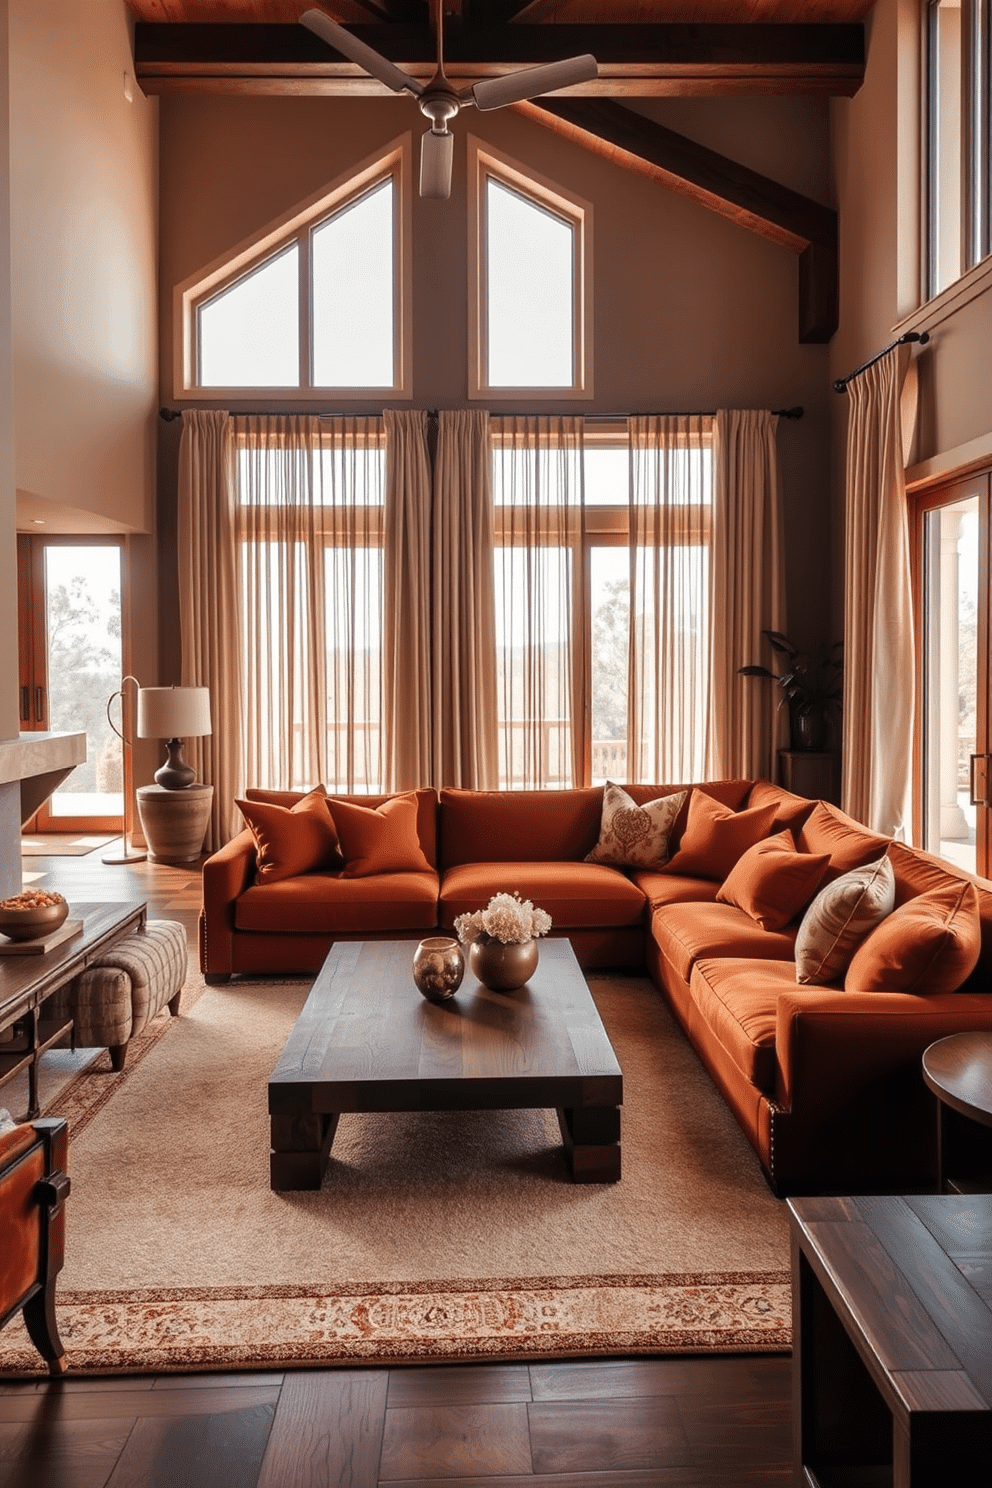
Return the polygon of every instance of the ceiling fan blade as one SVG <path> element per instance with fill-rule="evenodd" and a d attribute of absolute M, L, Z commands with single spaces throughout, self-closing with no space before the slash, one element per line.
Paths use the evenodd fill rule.
<path fill-rule="evenodd" d="M 593 55 L 585 54 L 557 62 L 526 69 L 499 77 L 479 81 L 471 88 L 471 96 L 479 110 L 490 110 L 514 103 L 521 102 L 571 85 L 590 80 L 598 76 L 598 65 Z"/>
<path fill-rule="evenodd" d="M 446 199 L 450 197 L 452 174 L 454 137 L 449 133 L 439 133 L 429 130 L 422 137 L 420 171 L 420 194 L 423 198 Z"/>
<path fill-rule="evenodd" d="M 424 84 L 408 74 L 349 32 L 319 9 L 312 8 L 305 11 L 300 17 L 300 22 L 336 50 L 394 91 L 398 92 L 405 89 L 418 96 L 424 91 Z"/>

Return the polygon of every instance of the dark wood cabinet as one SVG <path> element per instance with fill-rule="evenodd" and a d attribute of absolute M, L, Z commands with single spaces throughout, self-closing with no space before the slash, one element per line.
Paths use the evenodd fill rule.
<path fill-rule="evenodd" d="M 839 752 L 835 751 L 780 750 L 779 755 L 780 782 L 787 789 L 799 795 L 813 799 L 822 799 L 839 806 L 841 777 Z"/>

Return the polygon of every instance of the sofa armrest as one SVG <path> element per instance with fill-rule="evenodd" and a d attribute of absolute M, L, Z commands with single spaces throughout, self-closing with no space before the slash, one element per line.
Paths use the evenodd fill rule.
<path fill-rule="evenodd" d="M 962 1031 L 992 1029 L 992 993 L 958 993 L 924 996 L 905 994 L 847 992 L 833 988 L 801 988 L 778 995 L 776 1031 L 776 1100 L 785 1110 L 834 1110 L 847 1098 L 859 1100 L 873 1084 L 919 1063 L 927 1046 L 939 1038 Z"/>
<path fill-rule="evenodd" d="M 235 925 L 235 907 L 238 897 L 252 884 L 256 860 L 255 843 L 251 832 L 246 828 L 205 861 L 202 872 L 203 907 L 201 916 L 200 963 L 201 972 L 222 975 L 233 972 L 233 940 Z"/>

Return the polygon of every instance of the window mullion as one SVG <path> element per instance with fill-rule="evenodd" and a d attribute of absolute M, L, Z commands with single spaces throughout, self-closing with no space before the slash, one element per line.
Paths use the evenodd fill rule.
<path fill-rule="evenodd" d="M 308 389 L 313 386 L 313 331 L 312 306 L 312 228 L 306 228 L 299 235 L 299 369 L 300 387 Z"/>

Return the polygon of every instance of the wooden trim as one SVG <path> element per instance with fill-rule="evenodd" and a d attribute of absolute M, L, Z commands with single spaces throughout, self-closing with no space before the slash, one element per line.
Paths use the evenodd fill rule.
<path fill-rule="evenodd" d="M 569 91 L 590 96 L 768 93 L 854 96 L 863 82 L 865 62 L 864 29 L 861 24 L 669 24 L 587 25 L 537 23 L 452 27 L 445 38 L 445 67 L 456 84 L 584 53 L 593 52 L 600 65 L 600 77 Z M 135 76 L 146 95 L 199 91 L 245 94 L 318 94 L 324 96 L 386 96 L 388 91 L 302 26 L 275 24 L 138 23 L 135 28 Z M 436 49 L 429 25 L 394 24 L 349 26 L 347 30 L 425 83 L 434 72 Z"/>
<path fill-rule="evenodd" d="M 992 431 L 964 444 L 928 458 L 907 469 L 905 479 L 907 492 L 914 495 L 921 493 L 932 487 L 963 479 L 992 466 Z"/>
<path fill-rule="evenodd" d="M 736 224 L 800 255 L 799 304 L 799 340 L 807 344 L 828 342 L 838 325 L 837 212 L 613 101 L 559 98 L 515 105 L 525 116 L 617 165 L 638 172 Z"/>

